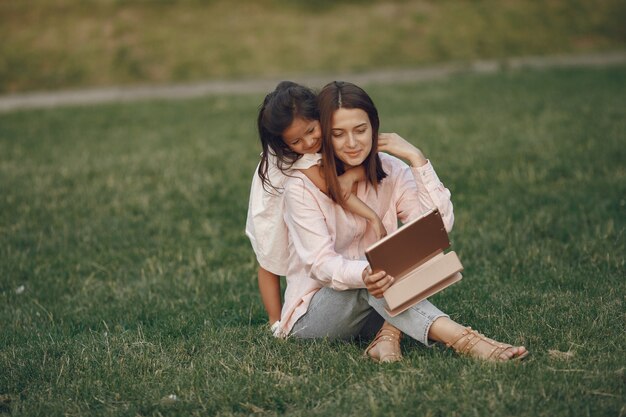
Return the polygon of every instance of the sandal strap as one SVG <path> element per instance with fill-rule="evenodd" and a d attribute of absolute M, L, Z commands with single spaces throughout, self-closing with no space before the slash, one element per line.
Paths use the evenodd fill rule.
<path fill-rule="evenodd" d="M 395 329 L 385 328 L 381 328 L 376 335 L 374 340 L 376 340 L 379 338 L 385 337 L 389 337 L 400 340 L 402 334 L 399 330 Z"/>
<path fill-rule="evenodd" d="M 371 349 L 375 347 L 378 343 L 382 341 L 389 342 L 395 342 L 399 345 L 402 334 L 399 330 L 395 330 L 387 328 L 383 328 L 379 330 L 374 339 L 365 350 L 364 354 L 367 355 Z M 383 357 L 401 357 L 402 355 L 398 353 L 394 352 L 389 352 Z M 385 359 L 381 357 L 380 359 Z"/>
<path fill-rule="evenodd" d="M 382 329 L 378 331 L 375 337 L 366 350 L 366 352 L 375 346 L 378 342 L 383 341 L 388 341 L 392 342 L 395 341 L 399 342 L 403 334 L 399 331 L 395 331 L 391 329 Z"/>
<path fill-rule="evenodd" d="M 470 327 L 466 327 L 454 341 L 446 343 L 446 347 L 452 347 L 457 352 L 465 355 L 472 356 L 472 352 L 478 343 L 484 342 L 491 346 L 491 350 L 485 358 L 487 360 L 499 360 L 502 353 L 509 349 L 513 348 L 513 346 L 508 344 L 500 343 L 486 337 Z"/>

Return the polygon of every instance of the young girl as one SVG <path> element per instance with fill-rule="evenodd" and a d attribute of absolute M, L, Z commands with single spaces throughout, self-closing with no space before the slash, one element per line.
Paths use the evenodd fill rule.
<path fill-rule="evenodd" d="M 274 91 L 266 96 L 259 112 L 257 123 L 262 146 L 261 159 L 252 182 L 246 228 L 246 233 L 251 242 L 259 263 L 258 276 L 259 288 L 274 334 L 278 328 L 281 311 L 280 284 L 278 277 L 287 273 L 288 238 L 282 212 L 282 187 L 285 180 L 295 170 L 301 170 L 322 192 L 328 192 L 319 165 L 322 139 L 316 100 L 316 96 L 310 89 L 292 82 L 281 82 Z M 355 183 L 364 178 L 364 170 L 359 168 L 347 172 L 339 178 L 342 195 L 345 199 L 344 207 L 353 213 L 365 218 L 369 221 L 377 240 L 386 235 L 385 229 L 376 213 L 355 196 L 351 191 Z M 394 353 L 386 355 L 387 360 L 398 359 Z"/>

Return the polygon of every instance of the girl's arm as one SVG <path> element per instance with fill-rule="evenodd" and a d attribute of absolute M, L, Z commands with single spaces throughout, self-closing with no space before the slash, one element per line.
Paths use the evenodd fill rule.
<path fill-rule="evenodd" d="M 258 281 L 259 291 L 271 325 L 280 320 L 282 305 L 281 301 L 280 282 L 279 276 L 272 273 L 259 266 L 258 271 Z"/>
<path fill-rule="evenodd" d="M 368 220 L 372 225 L 378 240 L 386 236 L 387 232 L 380 218 L 373 209 L 372 209 L 367 205 L 352 192 L 353 187 L 355 183 L 366 180 L 365 169 L 362 164 L 347 171 L 338 177 L 340 188 L 345 200 L 345 205 L 348 210 Z"/>
<path fill-rule="evenodd" d="M 351 212 L 362 217 L 366 219 L 371 223 L 375 233 L 378 240 L 387 235 L 387 232 L 380 218 L 373 209 L 372 209 L 354 194 L 350 194 L 346 200 L 345 204 L 347 209 Z"/>
<path fill-rule="evenodd" d="M 323 177 L 321 169 L 319 165 L 314 165 L 309 168 L 300 170 L 304 175 L 312 181 L 317 188 L 321 190 L 325 195 L 328 191 L 324 177 Z"/>
<path fill-rule="evenodd" d="M 365 170 L 363 166 L 359 166 L 350 169 L 338 177 L 342 193 L 347 200 L 352 192 L 353 186 L 357 182 L 365 180 Z M 309 168 L 300 170 L 302 172 L 324 193 L 328 194 L 326 183 L 319 165 L 315 165 Z"/>
<path fill-rule="evenodd" d="M 335 250 L 335 239 L 329 230 L 319 199 L 321 198 L 311 185 L 306 185 L 302 180 L 289 178 L 286 182 L 284 190 L 285 214 L 285 220 L 293 247 L 309 276 L 336 290 L 344 290 L 365 287 L 362 274 L 369 263 L 365 260 L 354 260 L 345 258 Z"/>
<path fill-rule="evenodd" d="M 352 192 L 354 184 L 358 182 L 366 180 L 365 172 L 365 168 L 361 165 L 350 169 L 345 172 L 342 175 L 338 176 L 338 180 L 342 195 L 344 200 L 348 200 L 349 197 Z"/>
<path fill-rule="evenodd" d="M 371 222 L 378 240 L 388 234 L 379 216 L 368 206 L 354 194 L 351 191 L 353 184 L 358 181 L 365 178 L 365 172 L 363 167 L 359 166 L 348 171 L 338 178 L 343 178 L 342 189 L 344 193 L 344 185 L 347 186 L 348 193 L 345 197 L 345 208 L 351 212 L 364 218 Z M 301 170 L 321 191 L 327 194 L 327 189 L 326 184 L 319 166 L 315 165 L 305 170 Z"/>

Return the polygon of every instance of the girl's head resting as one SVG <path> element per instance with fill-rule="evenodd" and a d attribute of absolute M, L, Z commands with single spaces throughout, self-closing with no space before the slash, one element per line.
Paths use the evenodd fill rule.
<path fill-rule="evenodd" d="M 276 155 L 277 165 L 280 170 L 288 169 L 302 154 L 319 152 L 322 145 L 321 131 L 319 121 L 319 113 L 315 93 L 309 88 L 290 81 L 283 81 L 270 93 L 266 96 L 260 108 L 257 121 L 258 131 L 262 146 L 262 155 L 258 173 L 264 184 L 272 187 L 267 176 L 268 168 L 268 153 Z"/>
<path fill-rule="evenodd" d="M 343 174 L 346 169 L 360 165 L 364 167 L 367 181 L 375 187 L 386 176 L 377 152 L 379 127 L 380 123 L 377 110 L 371 98 L 366 92 L 356 85 L 346 82 L 335 81 L 326 85 L 318 95 L 318 101 L 320 113 L 320 121 L 323 134 L 323 168 L 330 195 L 337 202 L 344 203 L 336 176 Z"/>

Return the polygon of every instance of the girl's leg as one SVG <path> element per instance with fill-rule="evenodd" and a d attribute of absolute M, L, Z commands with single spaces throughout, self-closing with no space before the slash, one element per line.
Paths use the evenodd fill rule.
<path fill-rule="evenodd" d="M 277 275 L 259 266 L 258 271 L 258 284 L 261 297 L 271 325 L 280 320 L 282 307 L 280 285 L 280 277 Z"/>
<path fill-rule="evenodd" d="M 301 338 L 351 339 L 359 334 L 373 311 L 362 294 L 363 290 L 355 290 L 337 291 L 324 286 L 312 298 L 306 314 L 297 321 L 291 331 L 290 336 Z"/>

